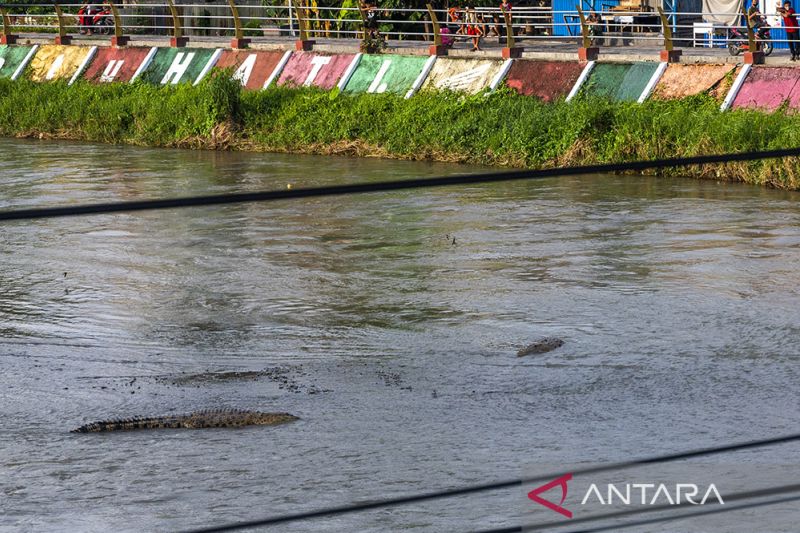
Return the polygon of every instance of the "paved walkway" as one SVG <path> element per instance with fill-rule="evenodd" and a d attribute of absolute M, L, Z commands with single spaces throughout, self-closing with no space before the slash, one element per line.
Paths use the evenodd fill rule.
<path fill-rule="evenodd" d="M 522 58 L 545 60 L 577 60 L 578 37 L 568 41 L 529 39 L 518 40 L 517 45 L 523 48 Z M 625 62 L 634 61 L 658 61 L 662 44 L 657 40 L 621 45 L 622 38 L 614 38 L 615 45 L 600 47 L 600 60 Z M 726 48 L 685 47 L 675 46 L 683 51 L 682 63 L 742 63 L 742 56 L 731 56 Z M 471 43 L 465 40 L 457 42 L 449 52 L 450 57 L 487 58 L 500 58 L 502 46 L 494 36 L 482 42 L 483 50 L 476 52 L 470 51 Z M 315 50 L 332 53 L 353 53 L 359 51 L 360 41 L 355 39 L 333 39 L 317 38 Z M 427 55 L 430 42 L 410 40 L 389 40 L 385 52 L 410 55 Z M 290 37 L 251 37 L 251 48 L 257 50 L 294 50 L 294 39 Z M 230 46 L 230 37 L 190 36 L 189 46 L 203 48 Z M 149 36 L 131 35 L 130 46 L 169 46 L 169 36 Z M 765 61 L 770 65 L 798 65 L 790 61 L 789 50 L 776 49 Z M 19 44 L 44 44 L 53 42 L 54 34 L 26 34 L 19 37 Z M 80 45 L 109 45 L 109 36 L 73 36 L 73 43 Z"/>

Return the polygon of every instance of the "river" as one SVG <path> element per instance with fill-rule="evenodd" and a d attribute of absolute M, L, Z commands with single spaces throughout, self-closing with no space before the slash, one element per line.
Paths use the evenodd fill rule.
<path fill-rule="evenodd" d="M 587 176 L 512 183 L 12 223 L 0 225 L 0 531 L 158 531 L 175 530 L 519 476 L 526 463 L 561 464 L 619 460 L 792 432 L 800 425 L 800 195 L 734 184 L 633 176 Z M 170 150 L 0 139 L 0 209 L 243 191 L 441 175 L 482 170 L 451 165 L 365 159 Z M 500 492 L 279 526 L 275 531 L 460 531 L 516 524 L 519 494 Z M 91 420 L 185 412 L 221 406 L 288 412 L 301 420 L 277 427 L 73 434 L 68 431 Z M 553 352 L 517 358 L 516 350 L 542 336 L 561 336 L 566 344 Z M 796 446 L 761 451 L 773 462 L 796 458 Z M 749 451 L 740 460 L 765 456 Z"/>

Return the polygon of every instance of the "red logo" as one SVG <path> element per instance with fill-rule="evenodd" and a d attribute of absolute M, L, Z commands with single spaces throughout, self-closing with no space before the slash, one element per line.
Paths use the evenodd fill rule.
<path fill-rule="evenodd" d="M 567 496 L 568 487 L 567 482 L 572 479 L 572 474 L 568 473 L 552 481 L 533 490 L 528 493 L 528 498 L 535 502 L 548 508 L 568 518 L 572 518 L 573 513 L 561 506 L 564 502 Z M 562 496 L 559 505 L 544 499 L 538 495 L 547 491 L 557 486 L 561 486 Z"/>

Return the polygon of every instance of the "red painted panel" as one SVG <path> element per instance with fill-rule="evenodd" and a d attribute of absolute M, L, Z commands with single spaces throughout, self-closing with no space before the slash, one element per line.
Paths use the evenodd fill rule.
<path fill-rule="evenodd" d="M 114 81 L 119 82 L 128 82 L 149 52 L 151 48 L 127 48 L 99 47 L 94 58 L 82 76 L 89 81 L 100 82 Z"/>
<path fill-rule="evenodd" d="M 528 96 L 534 96 L 548 102 L 568 95 L 583 70 L 583 65 L 577 62 L 515 60 L 506 76 L 506 84 L 521 94 Z"/>
<path fill-rule="evenodd" d="M 753 67 L 742 86 L 733 103 L 732 108 L 758 108 L 766 110 L 773 110 L 779 107 L 784 101 L 788 100 L 800 77 L 800 69 L 785 67 Z"/>
<path fill-rule="evenodd" d="M 332 89 L 340 79 L 347 68 L 356 56 L 349 54 L 326 55 L 310 52 L 295 52 L 289 60 L 283 70 L 278 81 L 279 85 L 293 85 L 298 86 L 311 85 L 325 89 Z"/>
<path fill-rule="evenodd" d="M 236 77 L 240 80 L 246 89 L 259 90 L 263 88 L 264 84 L 274 71 L 285 52 L 273 51 L 224 50 L 215 67 L 222 69 L 232 68 Z"/>

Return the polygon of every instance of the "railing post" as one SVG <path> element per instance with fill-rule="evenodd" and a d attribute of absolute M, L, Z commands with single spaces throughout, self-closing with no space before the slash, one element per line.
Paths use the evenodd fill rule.
<path fill-rule="evenodd" d="M 506 45 L 502 50 L 502 55 L 503 59 L 518 58 L 522 56 L 522 47 L 515 47 L 515 39 L 511 16 L 511 13 L 505 10 L 502 5 L 500 7 L 504 20 L 506 31 Z"/>
<path fill-rule="evenodd" d="M 2 33 L 0 36 L 0 44 L 9 45 L 15 44 L 18 37 L 19 36 L 11 34 L 11 23 L 6 9 L 0 7 L 0 14 L 2 14 Z"/>
<path fill-rule="evenodd" d="M 231 42 L 231 47 L 235 49 L 243 49 L 249 47 L 250 39 L 244 38 L 244 34 L 235 0 L 228 0 L 233 18 L 235 35 Z"/>
<path fill-rule="evenodd" d="M 58 34 L 54 40 L 55 44 L 60 45 L 70 45 L 72 38 L 66 32 L 66 27 L 64 21 L 64 16 L 63 11 L 58 3 L 54 1 L 54 8 L 57 16 L 58 26 Z"/>
<path fill-rule="evenodd" d="M 662 62 L 673 63 L 678 63 L 682 54 L 682 50 L 675 50 L 673 41 L 671 24 L 663 11 L 662 7 L 657 7 L 662 27 L 664 43 L 664 48 L 660 53 L 660 59 Z"/>
<path fill-rule="evenodd" d="M 596 61 L 599 55 L 599 48 L 592 46 L 591 38 L 589 34 L 589 29 L 583 12 L 580 6 L 576 6 L 580 20 L 582 40 L 582 45 L 578 51 L 579 61 Z"/>
<path fill-rule="evenodd" d="M 114 21 L 114 35 L 111 39 L 111 46 L 118 47 L 126 46 L 131 38 L 123 34 L 123 25 L 121 16 L 117 7 L 113 1 L 109 0 L 109 4 Z"/>
<path fill-rule="evenodd" d="M 308 20 L 307 11 L 304 5 L 300 2 L 296 0 L 291 0 L 295 10 L 298 24 L 299 34 L 299 38 L 295 43 L 295 49 L 298 51 L 312 51 L 315 42 L 309 39 L 307 24 Z"/>
<path fill-rule="evenodd" d="M 744 19 L 748 38 L 748 51 L 743 54 L 744 63 L 753 65 L 756 64 L 764 64 L 765 60 L 764 52 L 757 47 L 757 43 L 753 29 L 746 10 L 744 6 L 742 6 L 742 15 Z"/>
<path fill-rule="evenodd" d="M 426 4 L 433 30 L 433 40 L 434 44 L 429 47 L 429 54 L 436 56 L 445 56 L 448 52 L 448 46 L 443 44 L 440 25 L 437 17 L 432 5 L 430 3 Z"/>
<path fill-rule="evenodd" d="M 167 0 L 173 22 L 173 35 L 170 40 L 170 47 L 185 47 L 188 42 L 188 38 L 183 36 L 179 13 L 172 0 Z"/>

